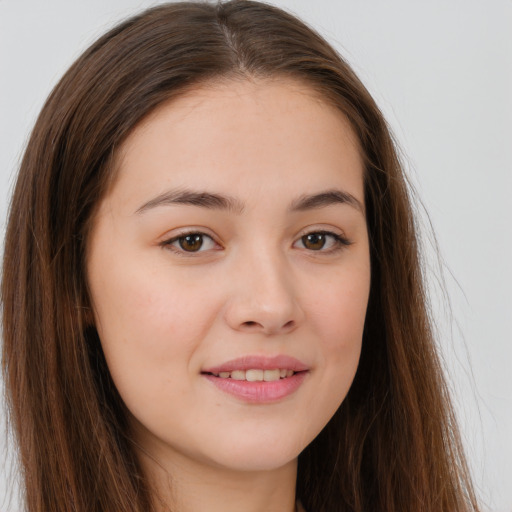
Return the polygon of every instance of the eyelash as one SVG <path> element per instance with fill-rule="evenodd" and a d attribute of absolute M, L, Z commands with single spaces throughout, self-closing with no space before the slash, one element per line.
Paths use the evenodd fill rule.
<path fill-rule="evenodd" d="M 213 238 L 209 235 L 203 232 L 199 231 L 191 231 L 187 232 L 184 232 L 167 240 L 164 240 L 161 244 L 161 246 L 169 249 L 179 256 L 189 257 L 193 257 L 205 251 L 201 250 L 205 239 L 209 239 L 213 244 L 218 245 Z M 179 242 L 187 237 L 191 237 L 194 236 L 198 236 L 202 237 L 202 242 L 200 247 L 198 251 L 187 251 L 184 249 L 174 245 L 179 243 Z"/>
<path fill-rule="evenodd" d="M 333 247 L 323 250 L 323 247 L 318 250 L 310 249 L 309 251 L 313 253 L 317 252 L 321 253 L 325 253 L 329 254 L 337 252 L 351 245 L 352 243 L 349 239 L 339 234 L 330 231 L 322 230 L 315 230 L 304 233 L 294 244 L 300 241 L 303 243 L 305 238 L 311 235 L 321 235 L 327 237 L 331 237 L 333 240 Z M 303 248 L 307 249 L 306 247 Z"/>
<path fill-rule="evenodd" d="M 209 235 L 200 231 L 192 231 L 188 232 L 184 232 L 167 240 L 164 240 L 160 245 L 171 250 L 177 255 L 185 257 L 193 257 L 207 250 L 201 250 L 203 246 L 205 238 L 210 240 L 214 245 L 220 245 Z M 309 249 L 302 247 L 309 252 L 314 253 L 332 254 L 344 249 L 352 244 L 350 240 L 339 234 L 330 231 L 322 230 L 315 230 L 304 233 L 294 243 L 294 245 L 300 241 L 304 246 L 304 240 L 307 236 L 314 235 L 319 235 L 333 238 L 333 247 L 324 250 L 323 246 L 319 249 Z M 197 236 L 202 237 L 202 241 L 201 245 L 197 251 L 188 251 L 175 245 L 186 238 L 186 237 Z"/>

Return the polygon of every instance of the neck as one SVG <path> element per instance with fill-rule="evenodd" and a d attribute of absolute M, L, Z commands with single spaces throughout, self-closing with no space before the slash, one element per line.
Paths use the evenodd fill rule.
<path fill-rule="evenodd" d="M 297 470 L 297 460 L 292 461 L 281 468 L 262 471 L 238 471 L 195 462 L 186 457 L 176 454 L 171 461 L 156 461 L 142 453 L 141 460 L 144 469 L 153 485 L 155 500 L 155 512 L 195 512 L 199 510 L 203 512 L 268 512 L 295 512 L 295 489 Z"/>

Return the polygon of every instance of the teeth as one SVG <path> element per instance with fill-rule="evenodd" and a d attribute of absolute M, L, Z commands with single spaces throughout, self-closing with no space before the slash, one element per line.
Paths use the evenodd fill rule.
<path fill-rule="evenodd" d="M 280 379 L 280 372 L 279 368 L 274 370 L 265 370 L 263 373 L 263 380 L 266 381 L 276 381 Z"/>
<path fill-rule="evenodd" d="M 263 377 L 265 371 L 256 369 L 246 370 L 246 380 L 250 382 L 261 381 L 263 381 Z"/>
<path fill-rule="evenodd" d="M 295 372 L 293 370 L 285 369 L 274 369 L 270 370 L 254 369 L 250 369 L 245 371 L 241 370 L 235 370 L 231 372 L 221 372 L 215 375 L 224 379 L 229 378 L 240 381 L 245 380 L 249 382 L 258 382 L 262 381 L 269 382 L 275 381 L 293 376 Z"/>

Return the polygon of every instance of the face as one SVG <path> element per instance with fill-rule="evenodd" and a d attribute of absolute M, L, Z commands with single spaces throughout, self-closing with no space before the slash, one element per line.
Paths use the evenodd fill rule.
<path fill-rule="evenodd" d="M 364 211 L 363 168 L 355 135 L 340 112 L 318 99 L 311 89 L 290 80 L 218 83 L 191 92 L 163 106 L 136 128 L 119 151 L 117 180 L 100 205 L 88 244 L 88 276 L 96 326 L 112 378 L 129 412 L 133 432 L 143 450 L 159 461 L 181 460 L 238 470 L 267 470 L 291 463 L 324 427 L 346 396 L 358 366 L 370 280 L 369 249 Z"/>

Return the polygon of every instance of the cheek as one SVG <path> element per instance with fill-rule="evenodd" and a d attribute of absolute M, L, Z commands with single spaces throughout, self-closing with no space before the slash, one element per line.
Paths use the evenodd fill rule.
<path fill-rule="evenodd" d="M 105 272 L 97 272 L 90 284 L 95 312 L 96 323 L 103 349 L 111 375 L 122 397 L 130 408 L 130 403 L 143 402 L 155 395 L 160 387 L 173 377 L 185 376 L 190 367 L 193 354 L 208 327 L 210 317 L 202 301 L 198 301 L 199 292 L 182 282 L 163 268 L 152 266 L 153 271 L 142 270 L 148 268 L 148 264 L 126 265 L 119 264 Z M 176 378 L 178 383 L 185 380 Z"/>
<path fill-rule="evenodd" d="M 123 258 L 112 259 L 112 253 L 100 254 L 94 260 L 100 263 L 92 266 L 89 276 L 90 287 L 98 328 L 106 334 L 104 338 L 132 338 L 149 345 L 164 338 L 168 340 L 183 339 L 176 335 L 183 329 L 192 334 L 193 330 L 200 327 L 197 321 L 203 302 L 196 299 L 203 296 L 205 291 L 201 279 L 187 279 L 186 272 L 178 272 L 162 261 L 161 255 L 154 251 L 140 251 Z M 118 334 L 110 337 L 110 332 Z M 156 258 L 153 253 L 160 257 Z"/>
<path fill-rule="evenodd" d="M 316 294 L 317 299 L 310 303 L 311 318 L 315 318 L 311 326 L 315 333 L 320 346 L 318 364 L 322 370 L 321 381 L 327 408 L 331 415 L 338 408 L 348 392 L 358 366 L 362 344 L 362 339 L 369 293 L 370 278 L 369 265 L 357 265 L 332 275 L 330 280 Z"/>
<path fill-rule="evenodd" d="M 369 295 L 370 279 L 369 265 L 358 265 L 333 273 L 323 286 L 318 288 L 310 304 L 311 316 L 314 320 L 315 329 L 322 333 L 321 337 L 327 351 L 348 351 L 352 345 L 360 345 L 361 342 Z"/>

